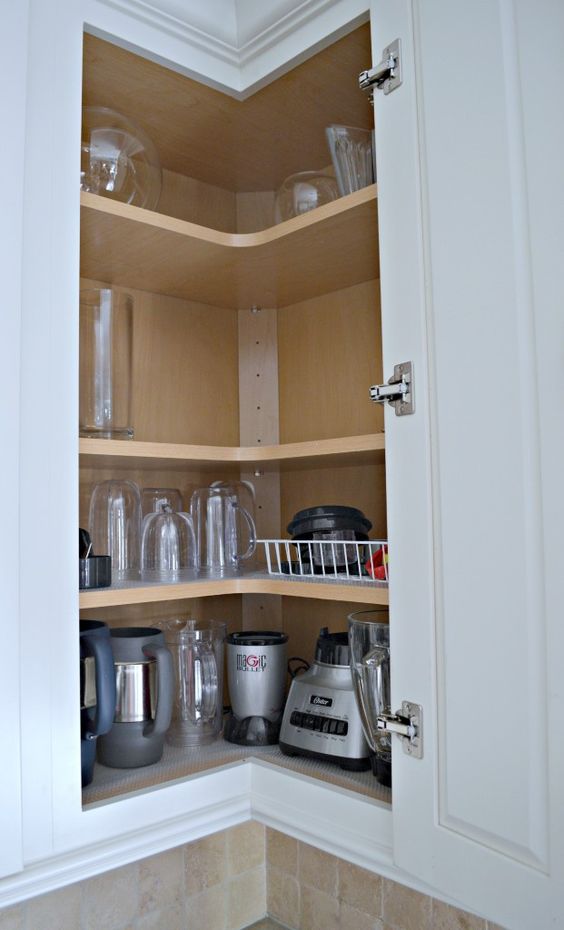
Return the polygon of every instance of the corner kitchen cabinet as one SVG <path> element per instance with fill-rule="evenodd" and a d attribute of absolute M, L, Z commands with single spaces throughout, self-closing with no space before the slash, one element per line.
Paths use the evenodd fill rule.
<path fill-rule="evenodd" d="M 563 11 L 549 0 L 493 0 L 478 6 L 441 0 L 374 0 L 370 13 L 374 65 L 391 42 L 401 39 L 401 84 L 389 93 L 375 91 L 378 189 L 360 191 L 295 221 L 271 226 L 272 192 L 286 173 L 323 165 L 319 140 L 328 121 L 361 125 L 372 119 L 366 101 L 350 83 L 369 62 L 364 6 L 343 0 L 282 19 L 240 55 L 226 53 L 225 35 L 203 41 L 202 11 L 187 3 L 185 22 L 147 4 L 57 1 L 57 16 L 35 0 L 30 5 L 22 313 L 21 518 L 40 542 L 42 558 L 21 559 L 23 872 L 2 881 L 2 902 L 42 891 L 253 816 L 332 852 L 457 903 L 513 930 L 563 926 L 563 750 L 556 736 L 563 711 L 559 667 L 564 646 L 559 610 L 564 594 L 558 544 L 564 513 L 559 464 L 564 460 L 564 435 L 546 400 L 563 396 L 562 325 L 555 296 L 562 291 L 562 188 L 552 183 L 564 140 L 561 111 Z M 83 806 L 79 781 L 77 611 L 121 624 L 187 608 L 249 626 L 265 615 L 287 628 L 299 648 L 311 650 L 322 619 L 341 624 L 351 605 L 384 602 L 383 590 L 359 585 L 313 585 L 252 575 L 235 585 L 115 590 L 76 597 L 76 526 L 91 483 L 113 473 L 191 486 L 203 479 L 258 472 L 262 535 L 277 535 L 306 495 L 351 495 L 389 539 L 392 571 L 390 598 L 393 705 L 409 700 L 423 707 L 423 758 L 415 759 L 394 745 L 393 801 L 259 761 L 230 761 Z M 79 276 L 134 291 L 141 375 L 134 388 L 136 439 L 131 443 L 77 442 Z M 121 107 L 145 126 L 165 152 L 165 195 L 156 214 L 77 194 L 82 69 L 86 102 Z M 415 413 L 400 418 L 369 406 L 366 389 L 406 360 L 413 364 Z M 543 61 L 542 94 L 524 69 L 530 61 Z M 476 48 L 488 64 L 487 78 L 476 74 Z"/>

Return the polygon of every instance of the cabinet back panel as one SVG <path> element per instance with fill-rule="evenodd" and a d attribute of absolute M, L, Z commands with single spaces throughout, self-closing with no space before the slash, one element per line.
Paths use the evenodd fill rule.
<path fill-rule="evenodd" d="M 80 614 L 82 619 L 97 619 L 107 623 L 111 626 L 120 627 L 135 625 L 150 626 L 161 620 L 179 617 L 192 618 L 203 621 L 212 619 L 225 621 L 229 632 L 241 630 L 241 596 L 237 595 L 190 599 L 158 604 L 144 604 L 82 610 Z"/>
<path fill-rule="evenodd" d="M 327 626 L 330 632 L 347 631 L 347 616 L 354 611 L 369 609 L 372 605 L 365 605 L 354 603 L 325 601 L 321 602 L 313 599 L 282 597 L 283 625 L 284 632 L 289 636 L 288 647 L 288 656 L 299 656 L 311 663 L 314 658 L 316 642 L 321 628 Z"/>
<path fill-rule="evenodd" d="M 383 412 L 369 400 L 369 385 L 382 380 L 379 281 L 371 281 L 282 308 L 279 312 L 278 322 L 280 421 L 280 442 L 285 443 L 374 433 L 383 430 Z"/>
<path fill-rule="evenodd" d="M 133 289 L 115 288 L 130 293 L 134 301 L 132 420 L 136 440 L 217 445 L 239 445 L 238 366 L 238 346 L 237 315 L 231 311 Z M 84 287 L 101 286 L 84 278 L 80 284 Z"/>
<path fill-rule="evenodd" d="M 236 195 L 231 191 L 164 169 L 163 174 L 163 183 L 157 212 L 225 232 L 237 232 L 237 226 L 239 209 Z"/>
<path fill-rule="evenodd" d="M 288 471 L 281 474 L 281 517 L 282 535 L 287 536 L 286 528 L 296 511 L 309 507 L 333 504 L 356 507 L 361 510 L 372 523 L 371 538 L 387 538 L 385 479 L 385 467 L 383 463 L 344 466 L 337 468 L 320 468 Z"/>
<path fill-rule="evenodd" d="M 372 128 L 374 115 L 367 96 L 358 91 L 358 73 L 371 62 L 370 31 L 367 23 L 333 44 L 243 101 L 238 100 L 117 46 L 90 35 L 84 35 L 84 76 L 83 101 L 85 105 L 107 106 L 125 114 L 141 126 L 157 146 L 164 168 L 234 191 L 275 190 L 289 174 L 304 170 L 318 170 L 327 164 L 328 156 L 325 128 L 330 122 Z"/>

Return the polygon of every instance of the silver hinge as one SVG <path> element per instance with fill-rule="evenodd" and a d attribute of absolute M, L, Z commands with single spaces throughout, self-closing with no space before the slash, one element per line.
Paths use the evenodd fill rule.
<path fill-rule="evenodd" d="M 396 733 L 401 739 L 404 752 L 418 759 L 423 758 L 423 736 L 422 721 L 423 711 L 422 706 L 403 700 L 401 710 L 394 714 L 380 714 L 377 718 L 378 729 L 391 733 Z"/>
<path fill-rule="evenodd" d="M 397 39 L 384 49 L 381 62 L 371 69 L 361 72 L 359 76 L 359 88 L 365 90 L 383 89 L 384 94 L 388 94 L 402 84 L 401 59 L 401 39 Z"/>
<path fill-rule="evenodd" d="M 413 367 L 411 361 L 395 365 L 393 375 L 386 384 L 374 385 L 370 387 L 370 398 L 377 403 L 383 403 L 387 402 L 394 406 L 397 417 L 414 413 L 414 398 Z"/>

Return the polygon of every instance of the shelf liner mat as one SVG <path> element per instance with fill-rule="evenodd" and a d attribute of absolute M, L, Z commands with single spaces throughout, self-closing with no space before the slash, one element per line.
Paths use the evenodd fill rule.
<path fill-rule="evenodd" d="M 305 585 L 324 584 L 329 586 L 342 585 L 348 585 L 353 587 L 388 588 L 388 582 L 381 581 L 363 577 L 353 576 L 348 577 L 342 574 L 335 576 L 287 574 L 275 572 L 270 573 L 265 570 L 251 569 L 241 569 L 236 572 L 228 572 L 215 576 L 211 575 L 207 576 L 199 574 L 193 569 L 185 569 L 178 572 L 174 581 L 166 580 L 148 575 L 143 578 L 133 578 L 115 580 L 109 588 L 97 590 L 123 590 L 156 587 L 173 586 L 195 582 L 231 580 L 236 579 L 259 580 L 263 581 L 268 579 L 285 580 L 301 583 Z"/>
<path fill-rule="evenodd" d="M 254 758 L 322 781 L 331 785 L 347 789 L 391 805 L 391 790 L 381 785 L 370 772 L 347 772 L 331 762 L 298 756 L 290 757 L 283 754 L 278 746 L 262 747 L 251 747 L 239 746 L 218 738 L 212 745 L 187 749 L 165 745 L 162 759 L 153 765 L 132 769 L 109 768 L 96 762 L 93 782 L 83 790 L 83 806 L 119 798 L 128 794 L 161 786 L 165 783 Z"/>

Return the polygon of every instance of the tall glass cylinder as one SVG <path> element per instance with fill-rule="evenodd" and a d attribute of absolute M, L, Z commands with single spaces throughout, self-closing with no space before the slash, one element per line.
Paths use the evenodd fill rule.
<path fill-rule="evenodd" d="M 80 413 L 79 428 L 80 436 L 87 437 L 117 439 L 133 439 L 133 428 L 131 424 L 131 397 L 133 322 L 133 301 L 129 294 L 115 292 L 109 288 L 82 290 L 80 296 Z"/>

